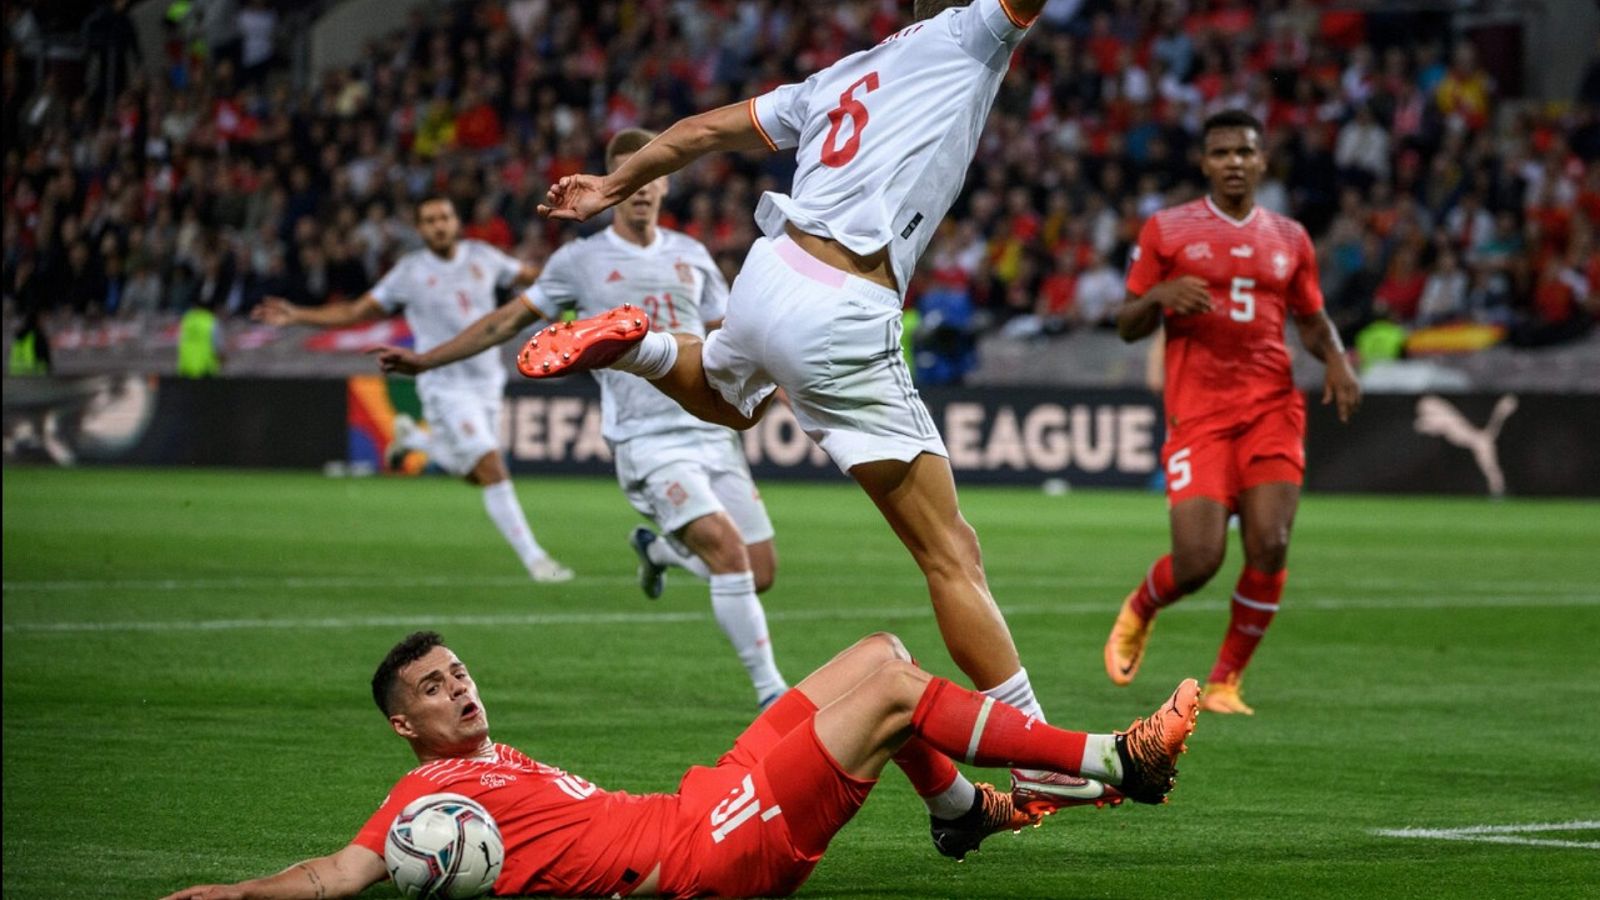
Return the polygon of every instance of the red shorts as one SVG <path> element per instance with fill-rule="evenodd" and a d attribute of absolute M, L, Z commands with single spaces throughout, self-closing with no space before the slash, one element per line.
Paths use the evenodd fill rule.
<path fill-rule="evenodd" d="M 754 721 L 713 768 L 691 768 L 680 784 L 680 828 L 688 830 L 682 870 L 662 886 L 670 894 L 705 896 L 784 896 L 794 892 L 806 881 L 833 836 L 853 817 L 876 782 L 856 778 L 845 772 L 821 744 L 814 729 L 815 707 L 794 690 Z"/>
<path fill-rule="evenodd" d="M 1183 426 L 1170 431 L 1162 452 L 1170 507 L 1196 497 L 1210 498 L 1236 512 L 1239 493 L 1262 484 L 1277 482 L 1303 483 L 1305 414 L 1303 398 L 1296 392 L 1289 400 L 1258 411 L 1251 417 Z"/>

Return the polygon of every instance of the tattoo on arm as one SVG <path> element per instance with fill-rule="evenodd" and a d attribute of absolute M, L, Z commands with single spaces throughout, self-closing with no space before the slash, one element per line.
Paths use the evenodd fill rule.
<path fill-rule="evenodd" d="M 301 863 L 297 867 L 303 869 L 315 890 L 317 900 L 325 900 L 327 895 L 325 886 L 320 877 L 308 863 Z"/>

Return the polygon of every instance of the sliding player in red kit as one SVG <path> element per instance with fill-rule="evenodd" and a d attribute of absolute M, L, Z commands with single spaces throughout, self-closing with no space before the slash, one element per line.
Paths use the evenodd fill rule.
<path fill-rule="evenodd" d="M 388 877 L 383 856 L 385 838 L 396 814 L 417 797 L 445 791 L 469 796 L 491 812 L 505 841 L 505 863 L 493 890 L 496 895 L 727 897 L 788 895 L 803 885 L 833 837 L 854 815 L 888 763 L 901 767 L 929 809 L 934 846 L 941 855 L 960 859 L 993 833 L 1036 823 L 1039 817 L 1014 808 L 1009 794 L 966 780 L 951 758 L 986 767 L 1030 766 L 1101 780 L 1136 802 L 1164 803 L 1196 718 L 1198 683 L 1187 678 L 1156 712 L 1122 732 L 1092 734 L 1058 729 L 1001 702 L 922 671 L 892 634 L 870 634 L 814 672 L 764 711 L 713 766 L 688 768 L 674 793 L 637 795 L 605 789 L 490 739 L 487 712 L 465 664 L 432 632 L 416 632 L 393 647 L 372 678 L 373 697 L 394 732 L 408 741 L 420 765 L 400 780 L 348 846 L 271 875 L 231 885 L 200 885 L 173 893 L 164 900 L 310 900 L 353 896 Z"/>
<path fill-rule="evenodd" d="M 1303 225 L 1255 205 L 1255 191 L 1266 165 L 1261 124 L 1247 113 L 1227 110 L 1204 122 L 1202 169 L 1211 186 L 1207 197 L 1156 213 L 1143 226 L 1127 279 L 1128 297 L 1118 316 L 1119 334 L 1130 342 L 1165 328 L 1165 405 L 1168 435 L 1163 451 L 1172 533 L 1172 552 L 1156 561 L 1122 605 L 1105 647 L 1105 665 L 1112 682 L 1125 686 L 1136 676 L 1158 610 L 1201 588 L 1215 575 L 1224 558 L 1230 512 L 1240 515 L 1246 563 L 1233 593 L 1229 627 L 1200 704 L 1211 712 L 1252 714 L 1239 692 L 1242 673 L 1278 608 L 1287 576 L 1286 557 L 1304 469 L 1305 402 L 1295 387 L 1283 330 L 1290 315 L 1306 349 L 1326 365 L 1324 401 L 1335 403 L 1342 422 L 1360 406 L 1361 387 L 1324 308 L 1313 247 Z"/>

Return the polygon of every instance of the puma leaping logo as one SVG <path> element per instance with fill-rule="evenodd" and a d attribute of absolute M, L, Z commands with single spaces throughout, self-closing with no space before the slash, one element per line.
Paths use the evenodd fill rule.
<path fill-rule="evenodd" d="M 1508 394 L 1500 398 L 1493 410 L 1487 423 L 1480 429 L 1467 420 L 1452 404 L 1440 397 L 1432 395 L 1424 396 L 1418 400 L 1415 428 L 1418 433 L 1439 437 L 1454 445 L 1469 450 L 1486 479 L 1490 495 L 1497 498 L 1505 494 L 1505 479 L 1498 457 L 1497 440 L 1505 422 L 1516 410 L 1518 403 L 1516 396 Z"/>

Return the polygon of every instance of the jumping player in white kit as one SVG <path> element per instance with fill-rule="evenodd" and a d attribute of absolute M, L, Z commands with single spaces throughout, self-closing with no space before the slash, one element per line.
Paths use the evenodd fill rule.
<path fill-rule="evenodd" d="M 797 170 L 791 195 L 764 193 L 754 215 L 762 231 L 732 288 L 725 326 L 705 339 L 650 332 L 644 314 L 632 307 L 540 331 L 519 355 L 518 370 L 531 378 L 608 366 L 645 377 L 702 419 L 744 429 L 762 415 L 777 386 L 783 387 L 801 425 L 869 495 L 922 568 L 945 643 L 957 665 L 990 697 L 1043 717 L 1005 622 L 988 588 L 975 533 L 961 516 L 947 451 L 899 353 L 903 293 L 918 259 L 958 194 L 1010 59 L 1045 0 L 915 0 L 916 23 L 794 85 L 680 121 L 607 176 L 566 176 L 551 188 L 544 215 L 580 222 L 622 201 L 643 185 L 714 151 L 796 149 Z M 1100 784 L 1048 773 L 1013 772 L 1018 805 L 1044 810 L 1085 802 L 1116 802 L 1121 796 Z"/>
<path fill-rule="evenodd" d="M 774 530 L 753 481 L 736 435 L 730 429 L 698 420 L 642 378 L 618 371 L 596 372 L 601 386 L 603 433 L 613 451 L 619 484 L 631 505 L 663 530 L 660 536 L 640 525 L 629 538 L 639 558 L 641 587 L 651 598 L 661 595 L 665 566 L 682 566 L 709 582 L 714 615 L 750 675 L 759 706 L 766 707 L 788 689 L 774 661 L 764 609 L 757 595 L 771 584 L 775 574 Z M 703 337 L 723 320 L 729 288 L 705 247 L 686 235 L 658 227 L 660 207 L 667 190 L 665 178 L 648 182 L 618 209 L 610 228 L 564 245 L 552 256 L 534 284 L 519 297 L 422 354 L 396 347 L 378 348 L 379 363 L 386 371 L 415 374 L 454 364 L 505 341 L 542 317 L 555 322 L 568 308 L 589 316 L 628 302 L 640 308 L 655 332 Z M 607 168 L 614 169 L 656 136 L 652 132 L 631 128 L 614 135 L 606 150 Z"/>
<path fill-rule="evenodd" d="M 461 227 L 452 201 L 444 196 L 425 197 L 416 208 L 417 225 L 427 248 L 404 255 L 375 287 L 355 300 L 316 306 L 298 306 L 272 296 L 253 312 L 257 320 L 279 326 L 297 324 L 336 328 L 384 318 L 402 309 L 420 350 L 442 343 L 470 322 L 496 307 L 495 288 L 528 285 L 539 272 L 483 242 L 460 239 Z M 498 443 L 500 409 L 506 374 L 500 355 L 490 352 L 469 358 L 418 379 L 418 393 L 431 431 L 424 431 L 404 417 L 397 417 L 396 434 L 389 456 L 398 450 L 422 449 L 443 469 L 481 487 L 486 511 L 535 582 L 565 582 L 574 574 L 547 554 L 535 538 L 517 498 Z"/>

